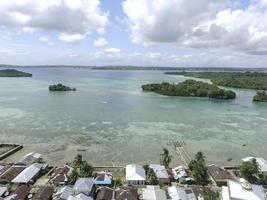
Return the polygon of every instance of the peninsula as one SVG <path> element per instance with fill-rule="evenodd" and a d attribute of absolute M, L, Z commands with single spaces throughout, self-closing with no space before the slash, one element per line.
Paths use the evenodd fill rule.
<path fill-rule="evenodd" d="M 32 77 L 32 74 L 20 71 L 13 69 L 3 69 L 5 70 L 0 70 L 0 77 Z"/>
<path fill-rule="evenodd" d="M 206 79 L 210 79 L 213 84 L 221 86 L 237 88 L 251 89 L 262 90 L 267 90 L 267 73 L 251 72 L 167 72 L 164 74 L 175 75 L 183 75 L 189 77 L 202 78 Z"/>
<path fill-rule="evenodd" d="M 160 84 L 155 83 L 151 84 L 142 85 L 143 92 L 144 91 L 150 91 L 155 92 L 162 95 L 171 96 L 181 96 L 202 97 L 207 97 L 217 99 L 234 99 L 236 96 L 235 92 L 228 90 L 221 89 L 215 85 L 199 81 L 191 80 L 187 80 L 183 82 L 176 84 L 172 84 L 164 82 Z"/>
<path fill-rule="evenodd" d="M 51 85 L 49 87 L 49 91 L 76 91 L 76 88 L 71 88 L 67 86 L 61 84 L 61 83 L 57 83 L 59 84 Z"/>

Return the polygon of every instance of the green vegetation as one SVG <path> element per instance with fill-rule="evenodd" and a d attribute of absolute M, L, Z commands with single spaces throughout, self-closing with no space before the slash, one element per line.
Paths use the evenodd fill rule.
<path fill-rule="evenodd" d="M 209 182 L 209 177 L 207 171 L 206 163 L 205 161 L 205 157 L 202 152 L 198 152 L 195 156 L 195 159 L 190 162 L 189 164 L 189 168 L 192 172 L 194 180 L 199 184 L 202 185 L 207 185 Z"/>
<path fill-rule="evenodd" d="M 171 163 L 172 159 L 172 157 L 169 153 L 168 149 L 164 148 L 163 147 L 163 152 L 159 155 L 161 156 L 160 163 L 166 167 L 167 168 L 169 168 L 169 164 Z"/>
<path fill-rule="evenodd" d="M 197 72 L 167 72 L 164 74 L 178 75 L 182 75 L 190 77 L 202 78 L 211 80 L 213 84 L 221 86 L 237 88 L 253 89 L 260 90 L 267 90 L 267 73 L 249 72 Z"/>
<path fill-rule="evenodd" d="M 257 181 L 257 177 L 259 173 L 259 168 L 257 163 L 255 159 L 254 159 L 251 161 L 243 162 L 240 167 L 239 169 L 239 173 L 241 177 L 245 178 L 248 182 L 252 183 L 256 183 Z"/>
<path fill-rule="evenodd" d="M 116 179 L 112 181 L 112 185 L 115 187 L 118 187 L 123 185 L 123 183 L 121 179 L 120 178 L 116 178 Z"/>
<path fill-rule="evenodd" d="M 0 77 L 32 77 L 32 74 L 23 72 L 21 71 L 16 70 L 12 69 L 3 69 L 5 70 L 0 70 Z"/>
<path fill-rule="evenodd" d="M 220 200 L 220 196 L 219 192 L 215 192 L 213 191 L 207 192 L 205 191 L 203 195 L 204 199 L 205 200 Z"/>
<path fill-rule="evenodd" d="M 50 85 L 49 88 L 50 91 L 76 91 L 76 88 L 71 88 L 67 86 L 63 85 L 59 83 L 59 84 L 54 85 Z"/>
<path fill-rule="evenodd" d="M 193 80 L 187 80 L 183 82 L 178 84 L 172 84 L 164 82 L 160 84 L 150 84 L 142 85 L 142 89 L 145 91 L 151 91 L 155 92 L 159 94 L 170 96 L 183 96 L 202 97 L 206 97 L 218 99 L 234 99 L 236 95 L 233 91 L 221 89 L 216 86 L 211 84 Z"/>
<path fill-rule="evenodd" d="M 253 96 L 253 101 L 266 102 L 267 102 L 267 93 L 264 91 L 258 91 L 254 97 Z"/>
<path fill-rule="evenodd" d="M 72 165 L 74 169 L 68 178 L 68 182 L 71 184 L 74 184 L 79 177 L 92 177 L 93 172 L 93 168 L 88 162 L 83 160 L 82 157 L 82 155 L 78 154 L 79 155 L 75 156 L 74 160 L 72 164 Z"/>
<path fill-rule="evenodd" d="M 153 169 L 149 168 L 149 164 L 148 166 L 147 164 L 142 167 L 145 169 L 146 175 L 146 185 L 158 185 L 159 183 L 159 182 Z"/>

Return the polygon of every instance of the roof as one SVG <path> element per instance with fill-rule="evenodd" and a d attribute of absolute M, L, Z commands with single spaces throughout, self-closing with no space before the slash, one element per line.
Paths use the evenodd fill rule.
<path fill-rule="evenodd" d="M 113 176 L 111 172 L 100 172 L 98 173 L 97 173 L 94 184 L 103 185 L 108 185 L 112 184 L 112 182 Z"/>
<path fill-rule="evenodd" d="M 169 196 L 170 196 L 172 200 L 187 200 L 187 196 L 185 191 L 184 189 L 180 187 L 172 186 L 173 187 L 169 187 L 168 190 Z"/>
<path fill-rule="evenodd" d="M 27 166 L 18 166 L 14 165 L 11 167 L 3 173 L 0 177 L 0 182 L 3 183 L 11 182 L 14 178 L 22 172 L 26 167 Z"/>
<path fill-rule="evenodd" d="M 233 176 L 226 170 L 222 167 L 220 167 L 216 165 L 209 165 L 207 168 L 209 175 L 213 177 L 214 180 L 215 178 L 215 181 L 220 180 L 233 179 Z"/>
<path fill-rule="evenodd" d="M 75 184 L 73 188 L 75 192 L 91 192 L 94 182 L 94 179 L 92 178 L 79 178 L 75 183 Z"/>
<path fill-rule="evenodd" d="M 136 200 L 140 199 L 138 197 L 137 189 L 134 187 L 129 186 L 127 187 L 121 188 L 120 190 L 116 191 L 115 196 L 116 198 L 114 199 L 119 200 Z"/>
<path fill-rule="evenodd" d="M 3 196 L 7 190 L 7 187 L 3 186 L 1 186 L 0 189 L 0 196 Z"/>
<path fill-rule="evenodd" d="M 172 169 L 172 172 L 174 176 L 174 180 L 175 178 L 176 180 L 182 178 L 183 177 L 187 177 L 188 176 L 186 170 L 184 166 L 179 166 L 177 167 Z"/>
<path fill-rule="evenodd" d="M 35 163 L 31 165 L 25 169 L 17 176 L 11 181 L 14 183 L 27 183 L 33 179 L 41 170 L 43 166 L 43 164 Z"/>
<path fill-rule="evenodd" d="M 209 192 L 211 191 L 210 187 L 205 186 L 204 188 L 204 186 L 196 185 L 191 185 L 190 188 L 194 194 L 194 195 L 196 198 L 203 197 L 203 193 L 205 192 Z"/>
<path fill-rule="evenodd" d="M 55 194 L 53 199 L 56 200 L 67 200 L 69 196 L 73 194 L 73 189 L 67 186 L 63 187 Z"/>
<path fill-rule="evenodd" d="M 65 167 L 58 167 L 54 169 L 51 176 L 51 180 L 54 184 L 58 184 L 67 182 L 67 177 L 71 172 L 74 169 L 67 165 L 63 166 Z"/>
<path fill-rule="evenodd" d="M 30 191 L 30 187 L 26 186 L 27 185 L 23 185 L 21 186 L 20 186 L 9 196 L 4 199 L 7 200 L 22 200 L 26 199 L 26 198 L 28 195 Z"/>
<path fill-rule="evenodd" d="M 71 196 L 73 195 L 69 196 L 67 200 L 93 200 L 93 198 L 89 196 L 86 196 L 86 195 L 82 193 L 75 196 Z"/>
<path fill-rule="evenodd" d="M 53 194 L 54 190 L 55 189 L 51 186 L 47 186 L 40 188 L 35 195 L 34 195 L 32 200 L 50 200 Z"/>
<path fill-rule="evenodd" d="M 245 157 L 247 158 L 243 158 L 242 161 L 246 162 L 247 161 L 253 161 L 251 160 L 256 159 L 256 161 L 258 164 L 261 172 L 262 172 L 266 173 L 267 171 L 267 162 L 264 158 L 256 157 Z"/>
<path fill-rule="evenodd" d="M 151 186 L 147 185 L 145 189 L 143 191 L 143 199 L 146 200 L 167 200 L 166 194 L 165 191 L 161 190 L 159 186 Z"/>
<path fill-rule="evenodd" d="M 228 182 L 228 186 L 224 186 L 222 189 L 222 200 L 240 199 L 243 200 L 266 200 L 265 195 L 261 186 L 252 184 L 249 184 L 244 182 L 242 183 L 238 181 L 230 180 Z"/>
<path fill-rule="evenodd" d="M 103 187 L 102 189 L 101 187 L 97 194 L 96 200 L 110 200 L 112 199 L 114 190 L 110 188 L 106 187 Z"/>
<path fill-rule="evenodd" d="M 1 163 L 0 166 L 0 175 L 1 175 L 12 166 L 9 164 Z"/>
<path fill-rule="evenodd" d="M 142 180 L 142 181 L 146 180 L 146 177 L 144 168 L 142 166 L 135 164 L 131 164 L 126 166 L 126 180 L 129 181 L 135 181 Z"/>
<path fill-rule="evenodd" d="M 29 165 L 39 161 L 41 159 L 42 155 L 38 153 L 34 152 L 32 152 L 30 153 L 25 155 L 19 162 L 20 163 L 22 163 L 26 165 Z"/>
<path fill-rule="evenodd" d="M 167 170 L 166 171 L 165 166 L 156 164 L 150 164 L 149 167 L 152 168 L 155 173 L 157 178 L 160 179 L 169 179 L 169 176 Z"/>

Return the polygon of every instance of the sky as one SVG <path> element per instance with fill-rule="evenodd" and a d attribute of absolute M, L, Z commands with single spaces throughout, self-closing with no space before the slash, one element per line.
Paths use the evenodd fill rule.
<path fill-rule="evenodd" d="M 93 66 L 116 65 L 145 66 L 180 67 L 267 67 L 267 0 L 37 0 L 0 0 L 0 63 L 18 65 L 78 65 Z"/>

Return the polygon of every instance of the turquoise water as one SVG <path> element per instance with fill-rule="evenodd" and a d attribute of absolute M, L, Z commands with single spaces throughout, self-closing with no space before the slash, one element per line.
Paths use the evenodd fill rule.
<path fill-rule="evenodd" d="M 158 162 L 160 150 L 164 147 L 168 147 L 174 156 L 173 166 L 179 162 L 172 147 L 169 143 L 170 140 L 181 140 L 186 142 L 186 148 L 192 156 L 200 150 L 206 154 L 209 163 L 215 162 L 221 164 L 229 165 L 240 162 L 240 158 L 252 155 L 266 157 L 267 153 L 267 104 L 261 103 L 253 103 L 251 100 L 256 91 L 250 90 L 235 90 L 238 99 L 225 101 L 195 98 L 161 96 L 157 94 L 142 92 L 140 85 L 147 83 L 167 81 L 172 82 L 184 81 L 186 77 L 166 75 L 159 71 L 123 71 L 56 68 L 57 69 L 47 68 L 41 69 L 27 68 L 23 71 L 34 73 L 32 78 L 0 78 L 0 142 L 24 143 L 25 148 L 10 159 L 15 159 L 25 153 L 34 150 L 44 154 L 46 161 L 53 163 L 63 163 L 70 160 L 81 150 L 84 157 L 95 164 L 123 164 L 131 162 L 147 163 Z M 59 93 L 52 93 L 48 92 L 48 85 L 59 82 L 77 88 L 77 92 Z M 227 158 L 234 158 L 230 163 Z"/>

